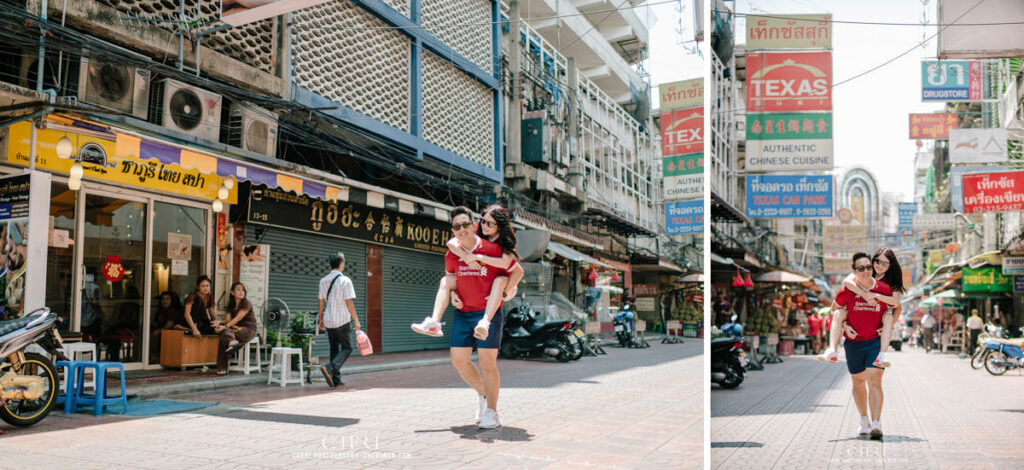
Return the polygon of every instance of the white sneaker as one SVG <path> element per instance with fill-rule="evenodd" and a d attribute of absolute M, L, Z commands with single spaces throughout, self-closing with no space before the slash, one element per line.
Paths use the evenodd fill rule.
<path fill-rule="evenodd" d="M 866 416 L 861 418 L 860 424 L 858 430 L 858 435 L 868 435 L 870 432 L 870 420 Z"/>
<path fill-rule="evenodd" d="M 415 323 L 411 325 L 412 330 L 418 333 L 434 337 L 439 337 L 443 336 L 442 326 L 445 323 L 439 323 L 431 317 L 427 316 L 422 323 Z"/>
<path fill-rule="evenodd" d="M 489 328 L 490 322 L 484 318 L 479 321 L 474 329 L 474 337 L 482 341 L 487 339 L 489 332 Z"/>
<path fill-rule="evenodd" d="M 487 408 L 483 413 L 480 423 L 478 425 L 479 428 L 484 429 L 492 429 L 500 427 L 501 425 L 499 421 L 498 413 L 494 409 Z"/>
<path fill-rule="evenodd" d="M 880 352 L 873 363 L 874 366 L 882 368 L 887 368 L 891 366 L 891 362 L 887 358 L 885 353 Z"/>
<path fill-rule="evenodd" d="M 485 396 L 478 395 L 479 399 L 478 407 L 475 416 L 475 423 L 479 424 L 483 416 L 485 411 L 487 408 L 487 404 Z"/>
<path fill-rule="evenodd" d="M 873 440 L 881 440 L 883 436 L 879 421 L 872 421 L 870 428 L 870 438 Z"/>
<path fill-rule="evenodd" d="M 837 363 L 838 359 L 838 353 L 830 347 L 825 350 L 825 351 L 815 357 L 820 361 L 825 362 L 831 364 Z"/>

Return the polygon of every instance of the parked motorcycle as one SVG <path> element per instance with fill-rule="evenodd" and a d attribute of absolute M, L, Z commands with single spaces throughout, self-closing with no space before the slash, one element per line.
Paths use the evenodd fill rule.
<path fill-rule="evenodd" d="M 539 354 L 553 357 L 561 362 L 567 362 L 571 360 L 579 346 L 577 341 L 570 339 L 572 324 L 564 321 L 555 321 L 542 323 L 536 320 L 537 314 L 525 301 L 525 294 L 519 308 L 509 310 L 504 322 L 502 342 L 499 352 L 506 358 L 524 358 Z"/>
<path fill-rule="evenodd" d="M 727 337 L 711 339 L 711 381 L 726 389 L 732 389 L 738 387 L 744 379 L 744 369 L 748 363 L 743 341 Z"/>
<path fill-rule="evenodd" d="M 631 305 L 628 303 L 623 306 L 622 311 L 613 316 L 613 328 L 615 332 L 619 347 L 639 348 L 648 347 L 636 341 L 635 336 L 634 326 L 635 313 Z"/>
<path fill-rule="evenodd" d="M 45 418 L 54 406 L 59 388 L 59 379 L 55 367 L 49 358 L 37 353 L 27 353 L 23 351 L 28 345 L 37 344 L 53 357 L 63 361 L 67 359 L 59 349 L 63 342 L 58 332 L 59 317 L 47 308 L 39 308 L 15 320 L 0 321 L 0 396 L 0 419 L 14 426 L 26 426 L 34 424 Z"/>
<path fill-rule="evenodd" d="M 971 359 L 971 367 L 974 369 L 979 369 L 984 367 L 988 349 L 983 345 L 987 342 L 993 339 L 1004 338 L 1003 328 L 997 327 L 991 323 L 986 323 L 983 330 L 979 335 L 976 349 Z"/>
<path fill-rule="evenodd" d="M 1024 352 L 1021 351 L 1024 346 L 1024 338 L 1017 338 L 1015 339 L 991 339 L 985 343 L 985 357 L 984 362 L 985 368 L 991 375 L 1003 375 L 1007 370 L 1014 369 L 1024 368 Z"/>
<path fill-rule="evenodd" d="M 568 331 L 568 335 L 571 343 L 575 343 L 574 353 L 571 359 L 576 360 L 581 359 L 584 354 L 586 346 L 585 344 L 586 340 L 586 336 L 579 324 L 579 320 L 571 322 L 570 327 Z"/>

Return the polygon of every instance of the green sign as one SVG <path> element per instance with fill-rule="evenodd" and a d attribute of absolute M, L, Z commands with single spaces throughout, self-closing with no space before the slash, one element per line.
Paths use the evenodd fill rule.
<path fill-rule="evenodd" d="M 978 269 L 974 269 L 967 267 L 962 267 L 962 288 L 963 292 L 1013 292 L 1013 277 L 1002 274 L 999 267 L 986 266 Z"/>
<path fill-rule="evenodd" d="M 766 113 L 764 114 L 749 114 L 746 118 L 746 140 L 792 140 L 815 139 L 832 139 L 832 113 Z"/>
<path fill-rule="evenodd" d="M 663 157 L 663 173 L 665 177 L 676 176 L 681 176 L 691 174 L 703 174 L 704 166 L 704 153 L 694 153 L 692 154 L 681 155 L 675 156 Z"/>

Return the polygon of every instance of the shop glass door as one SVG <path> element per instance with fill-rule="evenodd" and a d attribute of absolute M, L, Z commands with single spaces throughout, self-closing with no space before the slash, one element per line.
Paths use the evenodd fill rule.
<path fill-rule="evenodd" d="M 149 364 L 159 364 L 160 348 L 160 330 L 171 325 L 170 321 L 182 314 L 178 309 L 186 296 L 195 290 L 196 282 L 201 275 L 207 275 L 212 279 L 213 275 L 207 272 L 207 261 L 206 244 L 208 217 L 207 210 L 158 200 L 153 202 L 152 266 L 153 300 L 150 315 L 151 332 Z M 179 301 L 171 301 L 173 307 L 169 308 L 161 304 L 164 293 L 168 293 L 168 300 L 175 296 Z"/>
<path fill-rule="evenodd" d="M 82 335 L 98 345 L 102 359 L 136 364 L 142 362 L 144 322 L 142 313 L 145 304 L 147 252 L 147 201 L 141 198 L 136 199 L 120 195 L 86 192 L 84 198 L 81 243 L 82 274 L 80 302 L 80 320 Z"/>
<path fill-rule="evenodd" d="M 53 227 L 52 238 L 48 247 L 46 276 L 47 274 L 45 305 L 64 320 L 60 331 L 63 335 L 70 331 L 79 331 L 73 324 L 75 301 L 78 296 L 72 295 L 74 291 L 75 241 L 75 215 L 77 203 L 77 192 L 69 190 L 65 183 L 53 180 L 51 188 L 50 215 Z"/>

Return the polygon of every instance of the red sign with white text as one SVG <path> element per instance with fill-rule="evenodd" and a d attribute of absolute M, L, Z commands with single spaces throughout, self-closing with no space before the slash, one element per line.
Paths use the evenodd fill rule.
<path fill-rule="evenodd" d="M 1004 212 L 1024 211 L 1024 171 L 1011 172 L 967 174 L 963 174 L 963 200 L 965 213 Z"/>
<path fill-rule="evenodd" d="M 662 143 L 662 156 L 664 157 L 703 152 L 704 148 L 704 138 L 703 133 L 704 107 L 691 108 L 661 113 Z"/>
<path fill-rule="evenodd" d="M 949 138 L 949 130 L 958 128 L 956 113 L 931 113 L 919 114 L 911 113 L 909 119 L 909 139 L 937 139 L 944 140 Z"/>
<path fill-rule="evenodd" d="M 748 113 L 758 113 L 780 111 L 827 111 L 832 109 L 831 95 L 832 77 L 831 52 L 765 52 L 763 53 L 748 53 L 747 58 L 747 94 L 746 109 Z"/>

